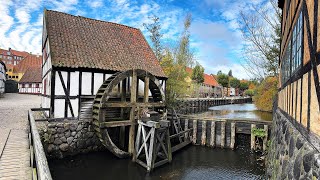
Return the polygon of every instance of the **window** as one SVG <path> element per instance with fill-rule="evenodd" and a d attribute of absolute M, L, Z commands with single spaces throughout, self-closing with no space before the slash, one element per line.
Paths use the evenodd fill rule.
<path fill-rule="evenodd" d="M 12 60 L 12 57 L 10 56 L 7 57 L 8 60 Z"/>
<path fill-rule="evenodd" d="M 288 45 L 286 49 L 285 48 L 285 53 L 281 63 L 281 76 L 282 84 L 286 83 L 287 80 L 302 67 L 302 45 L 303 33 L 302 35 L 303 19 L 302 13 L 301 11 L 299 17 L 293 28 L 292 34 L 289 40 L 288 41 Z"/>
<path fill-rule="evenodd" d="M 15 77 L 18 78 L 18 76 Z"/>
<path fill-rule="evenodd" d="M 25 84 L 22 84 L 22 88 L 25 88 Z"/>
<path fill-rule="evenodd" d="M 36 86 L 36 88 L 39 88 L 39 83 L 37 83 Z"/>
<path fill-rule="evenodd" d="M 9 72 L 13 71 L 11 70 L 13 69 L 9 69 Z"/>
<path fill-rule="evenodd" d="M 0 54 L 0 59 L 3 57 L 3 56 L 4 55 Z"/>
<path fill-rule="evenodd" d="M 29 85 L 30 89 L 32 86 L 31 82 Z"/>
<path fill-rule="evenodd" d="M 10 55 L 11 54 L 9 50 L 7 53 L 7 55 Z"/>
<path fill-rule="evenodd" d="M 11 76 L 8 77 L 11 78 Z"/>

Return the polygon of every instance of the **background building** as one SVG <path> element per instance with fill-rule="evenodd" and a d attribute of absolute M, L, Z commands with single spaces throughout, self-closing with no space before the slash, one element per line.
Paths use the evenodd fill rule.
<path fill-rule="evenodd" d="M 41 94 L 42 84 L 42 75 L 41 77 L 42 70 L 43 69 L 39 68 L 31 67 L 33 68 L 28 68 L 19 82 L 19 93 L 32 94 Z"/>

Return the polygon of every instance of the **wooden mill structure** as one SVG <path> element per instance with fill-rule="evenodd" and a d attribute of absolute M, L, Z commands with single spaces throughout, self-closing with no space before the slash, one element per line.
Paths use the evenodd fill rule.
<path fill-rule="evenodd" d="M 164 92 L 167 79 L 156 57 L 139 29 L 134 28 L 119 24 L 81 17 L 50 10 L 44 10 L 44 18 L 42 48 L 43 53 L 42 68 L 42 108 L 51 110 L 46 115 L 52 119 L 83 121 L 89 122 L 104 146 L 115 155 L 120 158 L 132 156 L 133 160 L 150 170 L 155 167 L 171 161 L 171 141 L 175 145 L 181 144 L 185 140 L 173 141 L 177 136 L 171 133 L 180 132 L 177 125 L 178 121 L 171 126 L 166 117 L 167 112 Z M 175 146 L 172 149 L 178 149 L 187 144 L 187 142 L 179 146 Z M 170 129 L 175 126 L 175 130 Z M 179 137 L 184 135 L 179 133 Z"/>

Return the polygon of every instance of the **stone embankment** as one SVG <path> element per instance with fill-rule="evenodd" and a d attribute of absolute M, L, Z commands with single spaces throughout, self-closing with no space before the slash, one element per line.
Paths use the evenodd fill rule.
<path fill-rule="evenodd" d="M 270 149 L 268 153 L 267 174 L 270 179 L 320 179 L 320 154 L 312 142 L 303 135 L 298 130 L 282 113 L 278 108 L 274 114 L 273 121 L 273 125 Z"/>
<path fill-rule="evenodd" d="M 46 127 L 40 130 L 41 137 L 44 144 L 44 148 L 49 158 L 62 158 L 69 155 L 74 155 L 80 153 L 85 153 L 93 151 L 96 151 L 104 149 L 104 147 L 96 135 L 92 127 L 90 122 L 86 121 L 72 120 L 65 120 L 62 122 L 49 122 Z"/>

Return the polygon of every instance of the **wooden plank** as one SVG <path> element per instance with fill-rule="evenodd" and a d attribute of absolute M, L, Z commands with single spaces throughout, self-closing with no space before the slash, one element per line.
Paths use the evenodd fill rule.
<path fill-rule="evenodd" d="M 266 133 L 266 135 L 263 139 L 263 151 L 266 151 L 267 149 L 268 135 L 268 125 L 264 125 L 264 130 Z"/>
<path fill-rule="evenodd" d="M 178 133 L 170 136 L 170 139 L 180 136 L 182 134 L 188 134 L 188 132 L 189 132 L 194 129 L 192 128 L 185 130 Z"/>
<path fill-rule="evenodd" d="M 253 133 L 252 134 L 252 130 L 256 128 L 256 125 L 255 124 L 251 124 L 251 142 L 250 140 L 251 144 L 250 142 L 251 146 L 251 149 L 252 151 L 255 150 L 255 137 Z"/>
<path fill-rule="evenodd" d="M 165 104 L 162 102 L 148 102 L 144 103 L 130 102 L 109 102 L 104 104 L 103 104 L 102 108 L 119 107 L 123 108 L 128 107 L 139 107 L 141 108 L 148 107 L 146 108 L 151 107 L 165 107 Z"/>
<path fill-rule="evenodd" d="M 213 121 L 211 121 L 211 133 L 210 142 L 210 146 L 213 147 L 215 146 L 215 122 Z"/>
<path fill-rule="evenodd" d="M 231 123 L 231 137 L 230 144 L 230 148 L 233 149 L 235 148 L 235 123 Z"/>
<path fill-rule="evenodd" d="M 204 120 L 203 122 L 202 120 L 202 130 L 201 141 L 201 145 L 204 146 L 205 146 L 206 142 L 206 122 L 208 122 Z"/>
<path fill-rule="evenodd" d="M 186 141 L 185 141 L 173 147 L 172 148 L 172 152 L 174 152 L 186 146 L 192 142 L 193 141 L 188 140 Z"/>
<path fill-rule="evenodd" d="M 224 148 L 225 146 L 225 130 L 226 126 L 225 122 L 221 122 L 221 137 L 220 135 L 221 139 L 221 148 Z"/>
<path fill-rule="evenodd" d="M 188 128 L 188 119 L 185 119 L 185 125 L 184 130 L 187 130 Z M 185 141 L 189 139 L 189 133 L 185 133 Z"/>
<path fill-rule="evenodd" d="M 40 138 L 40 136 L 37 130 L 37 129 L 33 116 L 32 112 L 29 109 L 29 116 L 28 114 L 32 137 L 34 145 L 34 151 L 37 168 L 38 176 L 40 180 L 45 180 L 43 179 L 50 180 L 52 179 L 48 164 L 44 151 Z"/>
<path fill-rule="evenodd" d="M 133 122 L 129 120 L 125 120 L 121 121 L 114 121 L 104 122 L 100 122 L 100 128 L 113 127 L 126 126 L 133 125 Z"/>
<path fill-rule="evenodd" d="M 135 157 L 134 143 L 135 137 L 135 126 L 133 125 L 131 125 L 129 132 L 129 137 L 128 152 L 133 155 L 133 160 Z M 135 70 L 133 70 L 132 73 L 132 77 L 131 94 L 131 102 L 134 103 L 136 102 L 137 95 L 136 97 L 137 91 L 137 74 Z M 135 123 L 135 107 L 132 107 L 130 113 L 130 121 L 132 121 L 132 123 Z"/>
<path fill-rule="evenodd" d="M 196 144 L 197 134 L 197 120 L 193 120 L 193 136 L 192 140 L 193 144 Z"/>
<path fill-rule="evenodd" d="M 148 99 L 149 95 L 149 78 L 150 77 L 146 76 L 144 82 L 144 97 L 143 102 L 146 103 L 147 103 L 149 98 Z"/>

